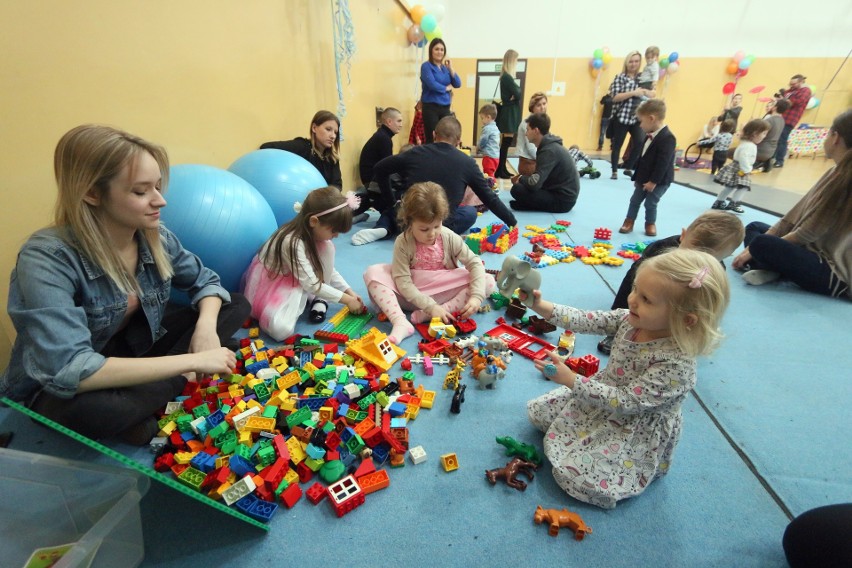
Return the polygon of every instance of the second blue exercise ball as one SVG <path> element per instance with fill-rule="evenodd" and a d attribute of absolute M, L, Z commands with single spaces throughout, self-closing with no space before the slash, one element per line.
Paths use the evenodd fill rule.
<path fill-rule="evenodd" d="M 238 291 L 241 279 L 256 252 L 278 226 L 269 204 L 259 192 L 241 177 L 222 169 L 205 165 L 176 165 L 171 167 L 169 185 L 165 197 L 168 205 L 162 210 L 162 219 L 166 227 L 176 234 L 185 248 L 199 256 L 204 265 L 215 271 L 220 277 L 223 287 L 230 291 Z"/>
<path fill-rule="evenodd" d="M 279 225 L 283 225 L 296 216 L 294 205 L 297 202 L 303 203 L 307 194 L 311 191 L 328 185 L 322 175 L 310 162 L 293 153 L 276 149 L 263 149 L 253 151 L 236 160 L 228 169 L 255 187 L 270 205 Z"/>

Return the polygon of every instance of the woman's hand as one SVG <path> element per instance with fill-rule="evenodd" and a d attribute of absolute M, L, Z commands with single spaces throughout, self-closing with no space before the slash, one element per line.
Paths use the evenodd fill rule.
<path fill-rule="evenodd" d="M 558 384 L 573 388 L 577 376 L 554 352 L 550 352 L 548 358 L 534 361 L 535 366 L 545 377 Z"/>
<path fill-rule="evenodd" d="M 235 353 L 224 347 L 219 347 L 195 353 L 195 359 L 193 365 L 195 372 L 203 375 L 232 373 L 236 366 L 236 360 Z"/>
<path fill-rule="evenodd" d="M 215 328 L 211 328 L 207 326 L 200 325 L 196 325 L 188 349 L 188 353 L 198 353 L 209 350 L 212 350 L 220 347 L 221 343 Z"/>
<path fill-rule="evenodd" d="M 745 268 L 745 265 L 749 263 L 753 258 L 749 250 L 747 246 L 738 256 L 736 256 L 731 266 L 735 269 L 741 270 Z"/>
<path fill-rule="evenodd" d="M 643 93 L 644 96 L 650 98 L 654 98 L 656 95 L 656 91 L 651 89 L 640 89 Z"/>
<path fill-rule="evenodd" d="M 451 92 L 453 91 L 453 87 L 450 83 L 450 85 L 447 85 L 445 89 L 446 92 Z"/>

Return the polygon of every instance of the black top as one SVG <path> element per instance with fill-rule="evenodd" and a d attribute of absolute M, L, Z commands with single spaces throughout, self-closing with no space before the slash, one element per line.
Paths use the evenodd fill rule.
<path fill-rule="evenodd" d="M 359 171 L 362 184 L 366 187 L 373 179 L 374 175 L 373 170 L 376 163 L 393 154 L 393 145 L 392 138 L 394 134 L 384 123 L 371 137 L 364 145 L 361 152 L 359 162 Z"/>
<path fill-rule="evenodd" d="M 558 193 L 567 197 L 572 203 L 576 202 L 580 189 L 580 181 L 575 162 L 569 152 L 563 145 L 561 137 L 551 134 L 545 134 L 536 151 L 536 170 L 531 176 L 520 176 L 519 183 L 529 188 L 533 189 Z"/>
<path fill-rule="evenodd" d="M 469 186 L 488 208 L 502 221 L 510 226 L 518 225 L 515 216 L 490 188 L 475 160 L 451 145 L 443 142 L 417 146 L 405 152 L 381 160 L 374 168 L 374 179 L 380 187 L 385 203 L 393 204 L 396 200 L 392 191 L 389 179 L 391 174 L 399 174 L 405 182 L 405 186 L 410 187 L 413 183 L 430 181 L 441 185 L 445 191 L 449 203 L 451 216 L 464 198 L 465 189 Z"/>
<path fill-rule="evenodd" d="M 672 184 L 674 176 L 674 163 L 676 143 L 676 138 L 665 125 L 652 140 L 648 148 L 640 157 L 634 169 L 632 180 L 642 185 L 649 181 L 659 185 Z M 645 141 L 643 140 L 638 142 L 644 145 Z"/>
<path fill-rule="evenodd" d="M 287 151 L 300 156 L 310 162 L 321 174 L 328 185 L 334 186 L 342 190 L 342 177 L 339 162 L 334 162 L 324 159 L 314 151 L 310 139 L 299 137 L 292 140 L 286 141 L 281 141 L 267 142 L 261 145 L 259 149 L 277 149 Z"/>

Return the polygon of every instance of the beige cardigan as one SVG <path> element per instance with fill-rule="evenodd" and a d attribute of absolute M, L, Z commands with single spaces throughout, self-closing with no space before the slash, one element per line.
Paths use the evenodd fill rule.
<path fill-rule="evenodd" d="M 391 270 L 391 274 L 399 292 L 405 299 L 421 310 L 426 311 L 436 304 L 435 300 L 419 291 L 414 284 L 411 278 L 411 267 L 415 260 L 416 240 L 404 231 L 395 241 Z M 471 297 L 483 301 L 485 293 L 485 270 L 480 257 L 473 253 L 462 238 L 450 229 L 442 226 L 440 237 L 443 241 L 444 257 L 443 265 L 448 271 L 458 268 L 460 261 L 470 274 L 470 287 Z"/>
<path fill-rule="evenodd" d="M 818 255 L 823 261 L 827 262 L 836 276 L 850 286 L 848 295 L 852 296 L 852 187 L 843 187 L 838 183 L 832 183 L 836 171 L 834 167 L 825 173 L 808 193 L 781 219 L 767 233 L 779 237 L 791 235 L 807 249 Z"/>

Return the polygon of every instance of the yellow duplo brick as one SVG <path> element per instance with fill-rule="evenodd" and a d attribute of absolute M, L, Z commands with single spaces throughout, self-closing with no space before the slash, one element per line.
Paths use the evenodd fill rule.
<path fill-rule="evenodd" d="M 312 378 L 314 377 L 317 370 L 318 370 L 316 366 L 309 362 L 308 362 L 301 368 L 305 371 L 309 373 L 309 374 Z"/>
<path fill-rule="evenodd" d="M 248 382 L 247 382 L 245 386 L 250 389 L 254 388 L 255 386 L 259 384 L 263 384 L 263 381 L 254 377 Z"/>
<path fill-rule="evenodd" d="M 256 360 L 259 361 L 268 361 L 268 357 L 266 352 L 262 351 L 261 351 L 256 354 Z"/>
<path fill-rule="evenodd" d="M 332 359 L 335 363 L 335 364 L 344 362 L 343 361 L 343 354 L 338 352 L 333 355 Z"/>
<path fill-rule="evenodd" d="M 436 391 L 430 391 L 427 390 L 420 396 L 421 400 L 421 405 L 420 403 L 421 408 L 426 408 L 430 409 L 433 407 L 434 399 L 436 395 Z"/>
<path fill-rule="evenodd" d="M 282 396 L 279 391 L 276 391 L 270 398 L 267 402 L 265 406 L 271 406 L 280 407 L 282 403 Z"/>
<path fill-rule="evenodd" d="M 304 391 L 304 396 L 308 397 L 316 394 L 316 389 L 313 387 L 306 387 Z"/>
<path fill-rule="evenodd" d="M 320 420 L 329 421 L 333 420 L 334 414 L 334 409 L 331 407 L 324 406 L 319 409 L 319 416 Z"/>
<path fill-rule="evenodd" d="M 289 398 L 282 401 L 280 405 L 279 405 L 282 411 L 291 411 L 295 410 L 296 406 L 296 400 L 292 398 Z"/>
<path fill-rule="evenodd" d="M 246 403 L 247 407 L 247 408 L 251 408 L 258 407 L 262 408 L 263 405 L 259 403 L 256 399 L 251 399 Z"/>
<path fill-rule="evenodd" d="M 264 341 L 261 339 L 255 339 L 254 342 L 255 347 L 258 349 L 263 349 L 265 346 Z"/>
<path fill-rule="evenodd" d="M 226 490 L 231 487 L 232 483 L 228 482 L 224 482 L 219 487 L 212 491 L 208 494 L 210 497 L 218 501 L 223 499 L 223 496 Z"/>
<path fill-rule="evenodd" d="M 285 391 L 290 388 L 300 383 L 301 378 L 298 372 L 294 370 L 286 374 L 281 373 L 283 376 L 276 380 L 276 384 L 277 388 L 281 391 Z"/>
<path fill-rule="evenodd" d="M 174 421 L 170 421 L 162 427 L 160 431 L 158 432 L 158 436 L 164 437 L 168 437 L 173 432 L 177 429 L 177 425 Z"/>
<path fill-rule="evenodd" d="M 283 480 L 288 482 L 288 486 L 295 483 L 299 483 L 299 477 L 295 470 L 291 468 L 288 470 L 283 479 Z"/>
<path fill-rule="evenodd" d="M 386 373 L 382 373 L 380 376 L 379 381 L 380 387 L 384 387 L 388 385 L 390 381 L 389 375 Z"/>
<path fill-rule="evenodd" d="M 253 328 L 249 328 L 248 337 L 252 339 L 258 338 L 260 334 L 260 329 L 257 327 L 251 327 Z"/>
<path fill-rule="evenodd" d="M 251 381 L 257 380 L 255 376 L 253 374 L 249 373 L 245 375 L 244 375 L 243 379 L 239 384 L 244 387 L 248 385 Z"/>
<path fill-rule="evenodd" d="M 305 459 L 306 455 L 304 448 L 299 440 L 295 437 L 291 437 L 286 441 L 290 455 L 291 461 L 296 465 Z"/>
<path fill-rule="evenodd" d="M 356 378 L 362 378 L 366 377 L 368 373 L 366 369 L 362 367 L 358 367 L 360 368 L 356 368 L 355 373 L 354 372 Z"/>
<path fill-rule="evenodd" d="M 185 464 L 189 464 L 198 452 L 176 452 L 174 456 L 176 463 L 183 465 Z"/>
<path fill-rule="evenodd" d="M 287 361 L 285 357 L 281 356 L 276 356 L 271 362 L 270 364 L 277 369 L 280 365 L 287 365 Z"/>
<path fill-rule="evenodd" d="M 238 439 L 238 443 L 246 445 L 252 445 L 252 433 L 245 429 L 244 429 L 239 432 Z"/>
<path fill-rule="evenodd" d="M 218 469 L 225 465 L 228 465 L 230 456 L 226 456 L 220 455 L 215 460 L 215 468 Z"/>

